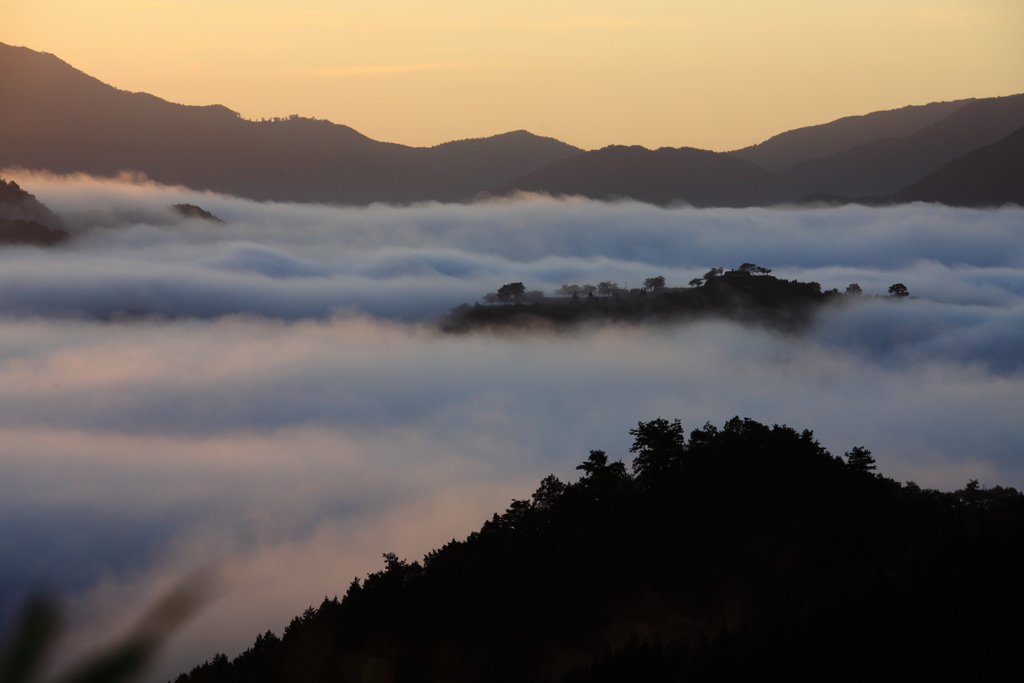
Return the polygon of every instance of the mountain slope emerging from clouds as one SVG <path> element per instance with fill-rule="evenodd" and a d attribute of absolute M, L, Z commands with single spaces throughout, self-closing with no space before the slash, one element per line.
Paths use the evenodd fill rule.
<path fill-rule="evenodd" d="M 965 153 L 1000 140 L 1024 125 L 1024 93 L 1012 96 L 974 100 L 947 117 L 907 137 L 880 139 L 828 157 L 806 161 L 776 173 L 782 189 L 782 201 L 793 201 L 812 193 L 824 193 L 851 197 L 894 194 Z"/>
<path fill-rule="evenodd" d="M 1013 203 L 1024 206 L 1024 126 L 1001 140 L 970 152 L 946 164 L 942 168 L 893 196 L 896 202 L 924 201 L 941 203 L 952 206 L 985 207 Z"/>
<path fill-rule="evenodd" d="M 453 142 L 431 148 L 417 148 L 375 141 L 348 127 L 325 121 L 296 117 L 270 121 L 247 121 L 222 105 L 190 106 L 175 104 L 147 94 L 121 91 L 85 74 L 51 55 L 0 44 L 0 166 L 18 166 L 62 173 L 79 172 L 111 176 L 122 170 L 140 171 L 156 181 L 264 200 L 313 201 L 364 204 L 376 201 L 403 203 L 423 200 L 460 201 L 510 181 L 548 163 L 580 153 L 578 149 L 561 142 L 519 131 L 482 139 Z"/>
<path fill-rule="evenodd" d="M 826 157 L 878 139 L 904 137 L 914 134 L 927 126 L 946 118 L 974 100 L 966 99 L 949 102 L 938 102 L 917 106 L 909 106 L 893 110 L 873 112 L 865 115 L 844 117 L 828 123 L 795 129 L 776 135 L 761 143 L 728 153 L 733 156 L 751 161 L 770 171 L 777 171 L 811 159 Z"/>
<path fill-rule="evenodd" d="M 550 164 L 498 189 L 499 194 L 522 190 L 564 195 L 579 195 L 597 199 L 624 197 L 660 204 L 681 200 L 700 207 L 732 207 L 763 206 L 798 201 L 812 194 L 858 197 L 892 195 L 968 152 L 1001 139 L 1024 124 L 1024 95 L 969 101 L 944 118 L 907 136 L 878 139 L 825 157 L 807 160 L 773 173 L 731 153 L 716 153 L 703 150 L 665 148 L 653 151 L 638 147 L 611 147 Z"/>
<path fill-rule="evenodd" d="M 62 242 L 70 238 L 70 234 L 64 229 L 64 225 L 60 218 L 31 194 L 19 187 L 17 183 L 0 179 L 0 245 L 13 244 L 33 244 L 39 246 L 48 246 Z"/>
<path fill-rule="evenodd" d="M 255 199 L 364 205 L 373 202 L 464 201 L 484 192 L 510 193 L 520 190 L 603 199 L 625 198 L 665 205 L 679 200 L 700 207 L 747 207 L 793 202 L 813 194 L 847 197 L 888 196 L 899 192 L 962 155 L 1001 139 L 1024 125 L 1024 95 L 938 103 L 852 117 L 784 133 L 752 147 L 723 154 L 688 148 L 650 150 L 616 145 L 588 153 L 559 141 L 517 131 L 482 139 L 454 141 L 426 149 L 375 141 L 346 126 L 296 116 L 268 121 L 247 121 L 223 106 L 189 106 L 170 103 L 151 95 L 117 90 L 47 54 L 0 44 L 0 165 L 109 176 L 124 170 L 140 171 L 158 182 L 216 191 Z"/>
<path fill-rule="evenodd" d="M 427 682 L 635 681 L 864 680 L 882 670 L 904 678 L 986 679 L 1015 662 L 1024 592 L 1018 577 L 1024 551 L 1024 497 L 1013 489 L 982 489 L 975 481 L 954 494 L 929 490 L 876 475 L 870 451 L 854 447 L 844 458 L 830 455 L 809 432 L 735 417 L 720 429 L 708 423 L 686 435 L 681 424 L 659 418 L 629 431 L 634 436 L 632 472 L 600 451 L 591 451 L 575 483 L 547 476 L 529 499 L 516 501 L 463 541 L 455 540 L 411 563 L 387 553 L 385 569 L 351 583 L 343 599 L 327 599 L 291 621 L 280 638 L 268 631 L 234 661 L 221 654 L 177 678 L 176 683 L 261 683 L 362 681 Z"/>
<path fill-rule="evenodd" d="M 553 163 L 497 190 L 500 195 L 516 191 L 543 192 L 555 195 L 579 195 L 595 199 L 627 198 L 658 204 L 684 201 L 696 207 L 744 207 L 772 203 L 778 194 L 777 183 L 771 174 L 753 163 L 726 154 L 690 148 L 663 148 L 653 151 L 642 147 L 611 146 Z"/>

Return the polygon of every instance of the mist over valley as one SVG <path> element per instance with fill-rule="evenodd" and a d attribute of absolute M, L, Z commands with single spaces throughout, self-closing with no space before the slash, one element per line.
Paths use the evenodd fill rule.
<path fill-rule="evenodd" d="M 462 681 L 746 680 L 782 671 L 814 681 L 835 670 L 855 681 L 881 669 L 909 677 L 945 666 L 965 676 L 1010 657 L 1024 600 L 1017 578 L 1024 558 L 1024 426 L 1024 95 L 952 98 L 804 125 L 732 151 L 613 144 L 589 151 L 524 129 L 423 147 L 374 140 L 344 124 L 300 116 L 250 120 L 219 104 L 195 107 L 113 87 L 49 53 L 0 43 L 0 637 L 15 643 L 19 609 L 34 594 L 60 595 L 67 627 L 44 674 L 60 671 L 117 635 L 150 632 L 126 627 L 184 577 L 217 575 L 221 592 L 175 635 L 144 680 L 207 683 Z"/>
<path fill-rule="evenodd" d="M 279 628 L 302 606 L 339 592 L 351 578 L 377 570 L 384 550 L 413 558 L 471 531 L 509 498 L 522 498 L 550 472 L 568 480 L 588 448 L 603 448 L 615 459 L 628 455 L 628 430 L 640 420 L 678 415 L 688 429 L 736 415 L 809 429 L 833 452 L 867 444 L 888 476 L 936 488 L 956 489 L 969 479 L 1022 487 L 1019 408 L 1024 402 L 1024 222 L 1019 207 L 982 211 L 921 204 L 887 207 L 705 209 L 532 196 L 464 204 L 351 207 L 260 202 L 159 184 L 132 176 L 112 179 L 5 171 L 61 219 L 73 238 L 54 247 L 11 246 L 0 249 L 0 426 L 2 449 L 3 612 L 8 615 L 27 590 L 47 585 L 69 595 L 74 628 L 67 652 L 79 652 L 180 573 L 215 560 L 228 568 L 234 588 L 185 629 L 152 679 L 169 678 L 220 651 L 241 652 L 256 633 Z M 590 325 L 566 332 L 442 334 L 434 323 L 440 315 L 515 280 L 551 295 L 564 284 L 613 281 L 631 289 L 656 275 L 677 288 L 717 266 L 735 267 L 749 260 L 772 268 L 772 275 L 841 289 L 858 282 L 865 295 L 847 305 L 826 307 L 797 335 L 715 319 L 683 325 Z M 224 224 L 171 209 L 174 204 L 200 207 Z M 885 294 L 892 283 L 905 283 L 912 296 L 898 302 Z"/>

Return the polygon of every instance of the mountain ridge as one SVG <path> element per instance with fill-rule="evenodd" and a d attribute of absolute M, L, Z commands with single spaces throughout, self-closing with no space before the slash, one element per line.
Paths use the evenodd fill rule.
<path fill-rule="evenodd" d="M 892 195 L 963 154 L 1001 139 L 1024 124 L 1024 93 L 1001 97 L 974 100 L 947 117 L 930 125 L 907 137 L 879 139 L 827 157 L 805 161 L 776 173 L 782 187 L 782 201 L 792 201 L 812 193 L 821 193 L 852 196 Z"/>
<path fill-rule="evenodd" d="M 946 117 L 930 124 L 905 137 L 877 139 L 825 157 L 803 161 L 774 173 L 732 154 L 680 148 L 649 150 L 641 147 L 619 148 L 633 150 L 628 161 L 609 153 L 610 147 L 554 162 L 496 190 L 499 195 L 525 191 L 602 199 L 625 197 L 664 205 L 681 200 L 698 207 L 720 207 L 735 208 L 795 203 L 811 195 L 845 197 L 866 197 L 888 201 L 897 193 L 966 153 L 1002 139 L 1024 124 L 1024 94 L 971 100 Z M 727 165 L 725 158 L 748 164 L 745 168 Z M 673 157 L 675 164 L 659 164 L 656 159 Z"/>
<path fill-rule="evenodd" d="M 776 184 L 771 174 L 752 162 L 721 153 L 691 148 L 661 148 L 653 150 L 638 146 L 613 145 L 550 164 L 496 190 L 495 194 L 507 194 L 518 191 L 540 192 L 558 195 L 581 195 L 595 199 L 628 198 L 658 204 L 665 204 L 682 200 L 696 207 L 723 206 L 737 208 L 771 202 L 777 194 Z M 678 192 L 681 185 L 686 185 L 686 192 Z M 613 175 L 606 169 L 614 169 Z"/>
<path fill-rule="evenodd" d="M 611 145 L 591 152 L 522 130 L 419 147 L 376 141 L 344 124 L 299 116 L 253 121 L 222 105 L 179 105 L 147 93 L 133 93 L 108 85 L 50 54 L 0 44 L 0 166 L 110 177 L 126 170 L 141 172 L 157 182 L 263 200 L 351 204 L 467 201 L 491 194 L 505 195 L 519 191 L 586 196 L 594 199 L 627 198 L 665 205 L 682 201 L 698 207 L 766 206 L 797 202 L 808 196 L 871 197 L 885 201 L 964 154 L 1002 139 L 1024 124 L 1024 94 L 919 105 L 849 117 L 781 133 L 757 145 L 730 152 L 714 152 L 687 147 L 650 150 L 637 146 Z"/>
<path fill-rule="evenodd" d="M 123 170 L 139 170 L 157 182 L 207 189 L 260 200 L 317 201 L 363 204 L 374 202 L 460 201 L 519 177 L 539 166 L 582 151 L 559 141 L 527 133 L 453 142 L 425 149 L 374 140 L 343 124 L 296 116 L 266 121 L 248 121 L 223 105 L 200 106 L 176 104 L 146 93 L 131 93 L 107 85 L 52 55 L 0 44 L 0 130 L 5 134 L 0 153 L 0 166 L 40 168 L 59 173 L 81 172 L 109 177 Z"/>
<path fill-rule="evenodd" d="M 910 202 L 914 201 L 937 202 L 952 206 L 968 206 L 972 207 L 995 206 L 1011 203 L 1024 207 L 1024 127 L 1018 129 L 1005 138 L 967 153 L 892 196 L 895 202 Z"/>
<path fill-rule="evenodd" d="M 926 126 L 945 118 L 976 99 L 971 98 L 960 100 L 907 106 L 891 110 L 877 111 L 862 115 L 845 116 L 830 122 L 792 129 L 774 136 L 760 143 L 729 152 L 733 156 L 751 161 L 770 171 L 782 170 L 802 161 L 829 156 L 874 140 L 891 137 L 905 137 L 917 132 Z"/>

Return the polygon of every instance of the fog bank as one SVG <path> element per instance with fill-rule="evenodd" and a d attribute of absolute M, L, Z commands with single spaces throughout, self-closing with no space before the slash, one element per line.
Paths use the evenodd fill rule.
<path fill-rule="evenodd" d="M 465 205 L 374 206 L 362 208 L 262 203 L 133 180 L 55 177 L 5 171 L 63 216 L 79 237 L 63 248 L 45 251 L 31 248 L 0 250 L 0 313 L 103 317 L 126 312 L 182 317 L 213 317 L 242 312 L 292 319 L 327 316 L 340 309 L 419 321 L 515 280 L 550 294 L 562 284 L 611 280 L 633 288 L 652 275 L 664 275 L 670 286 L 680 286 L 714 266 L 734 267 L 748 260 L 771 268 L 780 277 L 819 281 L 825 289 L 859 282 L 867 294 L 885 294 L 890 284 L 903 281 L 914 295 L 958 304 L 1013 305 L 1024 292 L 1024 209 L 983 211 L 916 205 L 876 209 L 851 205 L 834 209 L 665 209 L 633 202 L 609 203 L 536 197 Z M 223 226 L 177 215 L 166 208 L 173 203 L 197 204 L 229 222 Z"/>
<path fill-rule="evenodd" d="M 629 461 L 630 428 L 659 416 L 681 419 L 688 430 L 737 415 L 809 430 L 836 455 L 858 445 L 872 449 L 884 474 L 926 486 L 954 489 L 970 479 L 1024 487 L 1020 411 L 1024 395 L 1024 212 L 958 210 L 921 205 L 887 208 L 699 210 L 538 198 L 467 205 L 353 208 L 259 203 L 133 181 L 22 175 L 13 178 L 66 218 L 77 237 L 62 248 L 0 248 L 0 612 L 4 618 L 28 590 L 47 586 L 66 595 L 74 628 L 64 651 L 76 652 L 120 624 L 164 586 L 195 568 L 216 563 L 232 589 L 184 630 L 151 680 L 164 680 L 222 650 L 234 656 L 268 628 L 279 633 L 290 618 L 325 597 L 343 593 L 352 577 L 381 568 L 381 552 L 413 558 L 475 529 L 514 498 L 526 498 L 549 472 L 570 480 L 591 448 Z M 774 276 L 819 281 L 826 289 L 858 282 L 869 295 L 902 281 L 917 298 L 901 301 L 870 297 L 823 311 L 805 334 L 789 335 L 723 322 L 658 327 L 594 326 L 563 333 L 441 335 L 429 322 L 435 315 L 514 280 L 550 292 L 563 283 L 614 281 L 632 286 L 656 274 L 679 286 L 713 266 L 736 266 L 746 260 L 773 268 Z M 224 226 L 179 217 L 165 207 L 182 202 L 197 204 L 229 222 Z"/>

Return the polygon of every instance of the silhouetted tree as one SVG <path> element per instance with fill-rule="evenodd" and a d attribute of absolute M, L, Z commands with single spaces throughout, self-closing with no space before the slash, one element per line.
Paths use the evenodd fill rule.
<path fill-rule="evenodd" d="M 869 473 L 876 469 L 875 460 L 870 451 L 862 447 L 855 447 L 850 451 L 845 454 L 847 468 L 856 472 Z"/>
<path fill-rule="evenodd" d="M 634 442 L 630 449 L 631 453 L 637 453 L 632 465 L 634 473 L 639 477 L 656 476 L 677 463 L 683 456 L 685 449 L 685 435 L 679 419 L 670 422 L 660 417 L 647 423 L 639 422 L 637 428 L 629 431 L 630 435 L 634 436 Z"/>
<path fill-rule="evenodd" d="M 852 283 L 846 287 L 846 293 L 852 295 L 856 295 L 858 296 L 862 294 L 862 289 L 858 283 Z"/>
<path fill-rule="evenodd" d="M 690 280 L 688 284 L 689 284 L 690 287 L 700 287 L 703 282 L 703 278 L 695 278 Z"/>
<path fill-rule="evenodd" d="M 489 303 L 501 303 L 505 304 L 514 303 L 519 303 L 522 299 L 525 293 L 525 285 L 521 282 L 513 282 L 501 286 L 496 293 L 485 295 L 484 300 Z"/>
<path fill-rule="evenodd" d="M 539 509 L 547 509 L 551 508 L 566 489 L 566 485 L 559 480 L 553 473 L 541 481 L 538 489 L 532 494 L 532 498 L 534 506 Z"/>
<path fill-rule="evenodd" d="M 603 450 L 591 450 L 588 460 L 575 468 L 584 471 L 584 477 L 580 480 L 580 484 L 598 498 L 620 491 L 630 483 L 630 478 L 622 461 L 608 462 L 608 457 Z"/>
<path fill-rule="evenodd" d="M 588 284 L 579 285 L 575 284 L 563 284 L 559 289 L 555 290 L 555 294 L 564 296 L 585 295 L 597 291 L 598 287 L 588 283 Z"/>
<path fill-rule="evenodd" d="M 771 269 L 758 266 L 752 263 L 743 263 L 737 270 L 754 274 L 766 275 L 771 273 Z"/>
<path fill-rule="evenodd" d="M 591 450 L 588 459 L 574 469 L 583 471 L 585 477 L 591 477 L 602 470 L 607 467 L 608 457 L 605 451 L 601 450 Z"/>
<path fill-rule="evenodd" d="M 665 280 L 664 276 L 655 276 L 657 277 L 648 278 L 644 280 L 642 288 L 646 291 L 653 291 L 656 289 L 660 289 L 665 287 Z"/>
<path fill-rule="evenodd" d="M 891 297 L 897 298 L 901 298 L 909 296 L 909 291 L 905 285 L 901 283 L 895 283 L 889 287 L 888 292 Z"/>
<path fill-rule="evenodd" d="M 611 296 L 615 292 L 619 290 L 619 284 L 609 281 L 599 282 L 597 289 L 598 293 L 603 296 Z"/>

